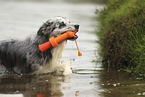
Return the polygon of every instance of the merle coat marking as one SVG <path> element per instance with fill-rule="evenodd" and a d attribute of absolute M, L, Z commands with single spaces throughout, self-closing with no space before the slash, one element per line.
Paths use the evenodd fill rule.
<path fill-rule="evenodd" d="M 48 41 L 50 37 L 55 36 L 55 37 L 60 35 L 65 32 L 70 30 L 73 31 L 78 31 L 79 27 L 79 25 L 70 23 L 66 18 L 60 17 L 56 17 L 51 19 L 50 19 L 43 24 L 40 28 L 37 33 L 33 38 L 31 37 L 27 38 L 25 41 L 15 40 L 5 40 L 0 42 L 0 64 L 4 66 L 9 70 L 13 71 L 19 74 L 23 74 L 40 73 L 47 73 L 51 71 L 50 69 L 53 69 L 52 72 L 56 66 L 55 66 L 61 57 L 62 52 L 63 48 L 64 44 L 67 42 L 65 41 L 61 42 L 61 43 L 58 47 L 54 48 L 51 48 L 43 53 L 41 53 L 38 47 L 38 45 Z M 58 50 L 60 51 L 55 51 Z M 56 52 L 58 53 L 55 53 Z"/>

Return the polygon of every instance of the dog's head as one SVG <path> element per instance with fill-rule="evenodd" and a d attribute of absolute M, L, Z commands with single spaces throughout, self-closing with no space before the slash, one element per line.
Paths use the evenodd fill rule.
<path fill-rule="evenodd" d="M 37 35 L 42 35 L 50 37 L 54 36 L 55 37 L 56 37 L 68 31 L 78 31 L 79 29 L 79 25 L 74 23 L 69 23 L 71 22 L 67 19 L 63 17 L 54 17 L 56 18 L 52 18 L 47 21 L 45 21 L 47 22 L 43 24 L 40 28 L 37 33 Z"/>

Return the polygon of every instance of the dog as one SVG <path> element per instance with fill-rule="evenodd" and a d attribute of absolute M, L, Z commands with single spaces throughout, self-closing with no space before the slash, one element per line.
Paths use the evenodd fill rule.
<path fill-rule="evenodd" d="M 58 47 L 54 48 L 51 48 L 46 51 L 42 53 L 41 52 L 38 47 L 38 45 L 42 44 L 50 40 L 48 39 L 53 36 L 56 37 L 68 31 L 78 31 L 79 29 L 79 25 L 74 23 L 70 23 L 70 22 L 67 18 L 63 17 L 56 17 L 50 19 L 44 23 L 33 37 L 29 37 L 23 41 L 11 39 L 12 40 L 6 40 L 0 41 L 0 65 L 4 66 L 6 69 L 14 72 L 18 74 L 36 74 L 45 73 L 54 72 L 62 66 L 60 66 L 60 61 L 62 56 L 62 52 L 68 39 L 65 40 L 60 43 Z M 65 68 L 61 68 L 61 72 L 65 71 L 63 69 Z M 75 35 L 76 37 L 78 36 L 76 35 Z"/>

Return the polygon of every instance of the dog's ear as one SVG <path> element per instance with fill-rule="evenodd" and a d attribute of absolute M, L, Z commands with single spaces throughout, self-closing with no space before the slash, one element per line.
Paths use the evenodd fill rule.
<path fill-rule="evenodd" d="M 44 33 L 43 27 L 39 27 L 41 28 L 37 31 L 37 35 L 44 35 L 43 31 Z"/>
<path fill-rule="evenodd" d="M 41 28 L 37 31 L 37 35 L 42 35 L 42 27 L 39 27 Z"/>
<path fill-rule="evenodd" d="M 44 23 L 37 32 L 37 35 L 45 35 L 46 33 L 46 24 Z"/>
<path fill-rule="evenodd" d="M 49 34 L 50 30 L 49 32 L 50 27 L 51 26 L 46 23 L 44 23 L 37 32 L 37 35 L 45 35 Z"/>

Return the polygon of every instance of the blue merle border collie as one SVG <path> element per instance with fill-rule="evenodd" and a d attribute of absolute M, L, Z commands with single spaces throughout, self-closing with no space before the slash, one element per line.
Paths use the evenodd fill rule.
<path fill-rule="evenodd" d="M 38 45 L 39 45 L 48 41 L 49 41 L 49 38 L 53 36 L 56 37 L 66 32 L 67 31 L 78 31 L 79 27 L 79 25 L 78 24 L 70 23 L 70 21 L 63 17 L 54 17 L 56 18 L 52 18 L 45 22 L 40 28 L 35 36 L 27 38 L 27 39 L 23 41 L 17 40 L 6 40 L 0 41 L 0 65 L 5 67 L 8 70 L 16 72 L 14 73 L 23 74 L 37 74 L 44 73 L 55 72 L 56 70 L 61 68 L 61 71 L 64 72 L 63 68 L 60 65 L 60 61 L 62 56 L 62 52 L 65 46 L 67 39 L 61 42 L 58 47 L 54 48 L 51 48 L 46 51 L 42 53 L 41 52 L 38 47 Z M 76 36 L 77 38 L 77 35 Z"/>

